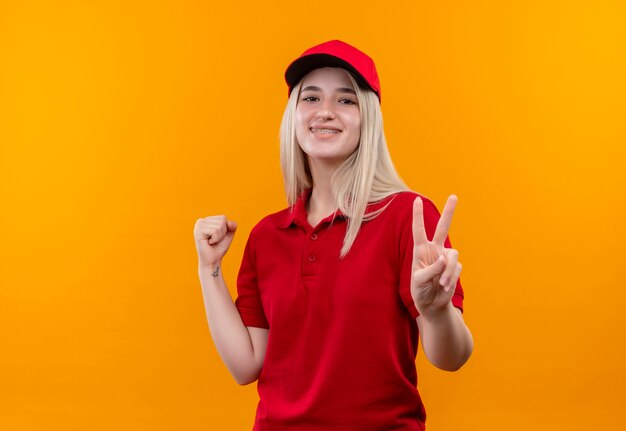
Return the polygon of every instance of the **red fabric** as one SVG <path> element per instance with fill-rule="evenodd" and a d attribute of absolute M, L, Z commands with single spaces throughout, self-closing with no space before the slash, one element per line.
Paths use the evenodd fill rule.
<path fill-rule="evenodd" d="M 323 220 L 314 229 L 307 221 L 305 203 L 310 195 L 310 188 L 300 198 L 291 213 L 288 208 L 264 218 L 254 227 L 247 242 L 238 278 L 236 304 L 245 325 L 270 329 L 266 356 L 257 387 L 260 398 L 253 431 L 314 430 L 373 430 L 423 430 L 426 414 L 418 391 L 415 361 L 418 343 L 417 312 L 410 293 L 412 253 L 412 205 L 417 193 L 402 192 L 371 205 L 369 211 L 391 203 L 376 219 L 364 222 L 354 244 L 344 260 L 338 259 L 346 228 L 346 221 L 339 211 Z M 440 213 L 431 201 L 423 196 L 426 236 L 432 240 Z M 463 292 L 459 279 L 452 303 L 462 310 Z M 447 238 L 445 247 L 452 247 Z"/>
<path fill-rule="evenodd" d="M 341 67 L 354 73 L 365 86 L 370 88 L 378 97 L 381 101 L 381 87 L 374 61 L 366 54 L 355 47 L 339 40 L 331 40 L 312 47 L 308 49 L 304 52 L 288 66 L 285 72 L 285 79 L 288 85 L 288 95 L 290 95 L 293 88 L 307 73 L 317 68 L 326 66 L 335 67 Z"/>

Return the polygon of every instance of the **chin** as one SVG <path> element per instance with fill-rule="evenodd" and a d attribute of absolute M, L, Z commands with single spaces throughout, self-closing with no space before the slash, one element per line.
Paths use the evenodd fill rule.
<path fill-rule="evenodd" d="M 345 161 L 349 157 L 348 155 L 326 154 L 308 154 L 308 158 L 309 162 L 325 164 L 332 165 L 339 165 Z"/>

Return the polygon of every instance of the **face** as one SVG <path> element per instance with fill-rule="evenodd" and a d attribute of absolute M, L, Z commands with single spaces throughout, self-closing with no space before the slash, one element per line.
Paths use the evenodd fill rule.
<path fill-rule="evenodd" d="M 303 78 L 300 95 L 296 108 L 296 137 L 300 146 L 308 158 L 310 164 L 322 163 L 335 165 L 339 165 L 353 153 L 359 144 L 361 123 L 358 103 L 355 90 L 344 69 L 338 68 L 324 67 L 312 71 Z"/>

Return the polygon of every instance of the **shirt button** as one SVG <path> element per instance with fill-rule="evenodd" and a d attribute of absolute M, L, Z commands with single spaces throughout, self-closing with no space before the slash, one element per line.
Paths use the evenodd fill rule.
<path fill-rule="evenodd" d="M 312 262 L 316 260 L 316 255 L 312 254 L 309 257 L 309 261 Z"/>
<path fill-rule="evenodd" d="M 316 233 L 314 233 L 310 236 L 311 240 L 316 240 L 318 237 Z"/>

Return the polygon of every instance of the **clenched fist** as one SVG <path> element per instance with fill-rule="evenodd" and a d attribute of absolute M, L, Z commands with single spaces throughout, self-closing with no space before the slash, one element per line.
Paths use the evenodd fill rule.
<path fill-rule="evenodd" d="M 199 267 L 214 267 L 220 264 L 221 261 L 231 245 L 237 226 L 236 222 L 229 220 L 223 215 L 218 215 L 198 219 L 195 224 L 194 233 L 195 242 L 198 255 L 198 261 Z"/>

